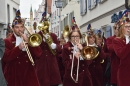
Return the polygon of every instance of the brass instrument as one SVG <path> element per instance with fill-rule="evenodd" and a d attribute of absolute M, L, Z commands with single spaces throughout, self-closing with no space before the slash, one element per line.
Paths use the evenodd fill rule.
<path fill-rule="evenodd" d="M 95 47 L 89 46 L 88 45 L 88 39 L 86 34 L 85 38 L 87 46 L 84 47 L 81 52 L 82 57 L 86 60 L 92 60 L 96 58 L 99 54 L 99 52 Z"/>
<path fill-rule="evenodd" d="M 42 42 L 42 38 L 39 34 L 35 34 L 37 33 L 31 35 L 31 34 L 26 27 L 25 28 L 29 33 L 30 35 L 28 39 L 28 43 L 31 47 L 35 47 L 39 46 Z M 32 65 L 34 66 L 35 65 L 32 57 L 28 47 L 25 42 L 23 38 L 22 37 L 23 43 L 24 45 L 28 56 L 30 61 L 31 61 Z"/>
<path fill-rule="evenodd" d="M 70 26 L 66 25 L 63 31 L 63 37 L 66 38 L 67 38 L 70 32 L 69 29 L 69 27 Z"/>
<path fill-rule="evenodd" d="M 38 27 L 38 28 L 42 33 L 46 43 L 48 44 L 49 48 L 53 55 L 56 55 L 56 51 L 55 50 L 51 48 L 51 45 L 53 42 L 52 38 L 49 32 L 49 22 L 47 21 L 43 21 L 45 22 L 41 22 Z M 48 35 L 47 39 L 46 37 L 45 34 L 46 35 Z"/>

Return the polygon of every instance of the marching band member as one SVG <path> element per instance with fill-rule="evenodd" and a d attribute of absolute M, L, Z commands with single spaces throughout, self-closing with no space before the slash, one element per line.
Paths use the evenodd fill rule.
<path fill-rule="evenodd" d="M 5 43 L 5 51 L 4 55 L 2 59 L 4 76 L 5 76 L 7 82 L 7 86 L 40 86 L 40 85 L 38 81 L 34 67 L 31 63 L 28 55 L 27 54 L 27 53 L 25 49 L 24 43 L 22 41 L 22 37 L 25 42 L 29 42 L 26 40 L 28 39 L 26 35 L 24 34 L 23 34 L 25 29 L 24 24 L 21 18 L 20 10 L 19 9 L 16 13 L 16 16 L 12 24 L 12 28 L 13 32 L 12 36 L 11 36 L 8 38 L 4 39 Z M 41 55 L 41 51 L 40 47 L 34 47 L 34 48 L 29 46 L 28 47 L 30 51 L 32 56 L 36 58 L 37 56 L 37 58 Z"/>
<path fill-rule="evenodd" d="M 57 58 L 59 69 L 62 82 L 63 82 L 63 78 L 65 70 L 64 66 L 62 62 L 63 58 L 62 57 L 62 51 L 58 53 L 57 54 Z M 60 43 L 61 49 L 63 49 L 63 45 L 67 43 L 66 42 L 64 38 L 60 38 Z"/>
<path fill-rule="evenodd" d="M 130 19 L 125 17 L 125 15 L 123 15 L 122 20 L 120 20 L 120 25 L 121 23 L 119 33 L 120 34 L 118 38 L 117 36 L 113 41 L 113 47 L 115 52 L 117 56 L 120 60 L 120 63 L 118 67 L 117 76 L 117 83 L 118 81 L 117 85 L 120 86 L 129 86 L 130 84 L 130 67 L 129 69 L 130 65 L 130 57 L 129 59 L 130 55 L 129 51 L 130 49 L 130 37 L 129 39 L 130 35 Z M 126 14 L 125 13 L 129 11 L 127 10 L 122 14 Z"/>
<path fill-rule="evenodd" d="M 106 42 L 106 38 L 104 36 L 104 32 L 103 35 L 101 30 L 98 30 L 96 34 L 96 44 L 101 47 L 101 49 L 105 52 L 103 53 L 108 54 L 108 52 Z M 101 64 L 103 68 L 103 74 L 105 74 L 106 69 L 108 61 L 109 58 L 107 56 L 106 59 L 102 59 Z M 103 78 L 103 83 L 106 84 L 109 80 L 109 78 L 105 76 Z"/>
<path fill-rule="evenodd" d="M 119 22 L 117 22 L 116 24 L 115 22 L 114 29 L 114 33 L 115 35 L 108 38 L 107 39 L 107 44 L 106 42 L 108 50 L 110 54 L 110 60 L 111 68 L 110 69 L 111 71 L 110 74 L 111 72 L 110 77 L 110 82 L 111 86 L 117 86 L 117 75 L 118 67 L 120 63 L 120 61 L 116 54 L 114 50 L 114 47 L 112 41 L 117 37 L 119 37 Z"/>
<path fill-rule="evenodd" d="M 88 68 L 90 72 L 91 73 L 93 86 L 103 86 L 103 79 L 104 75 L 103 72 L 103 68 L 101 64 L 102 59 L 105 59 L 108 55 L 109 57 L 109 54 L 105 54 L 103 50 L 102 48 L 101 50 L 101 46 L 97 46 L 96 43 L 96 38 L 91 28 L 91 24 L 89 24 L 87 29 L 88 31 L 88 37 L 87 35 L 88 41 L 88 46 L 92 46 L 96 48 L 99 52 L 99 56 L 98 54 L 97 58 L 93 59 L 91 64 L 90 64 Z"/>
<path fill-rule="evenodd" d="M 76 26 L 78 25 L 74 25 L 72 28 L 72 31 L 70 33 L 68 37 L 69 37 L 69 41 L 64 45 L 62 53 L 63 59 L 63 63 L 65 67 L 65 73 L 64 77 L 63 86 L 92 86 L 91 76 L 88 69 L 88 66 L 91 62 L 88 61 L 83 59 L 81 56 L 80 50 L 81 51 L 83 49 L 83 45 L 79 43 L 79 42 L 81 38 L 81 34 L 78 27 Z M 76 83 L 75 80 L 71 78 L 73 77 L 72 76 L 74 77 L 72 78 L 76 78 L 77 76 L 75 75 L 79 75 L 78 76 L 78 80 Z M 74 47 L 77 46 L 76 50 L 77 48 L 78 50 L 74 52 L 72 51 L 74 51 Z M 77 70 L 78 62 L 79 61 L 79 70 Z M 73 66 L 73 71 L 72 68 L 72 64 Z M 72 63 L 73 58 L 74 60 Z M 78 60 L 79 58 L 80 60 Z"/>
<path fill-rule="evenodd" d="M 41 54 L 40 59 L 35 59 L 36 65 L 36 71 L 40 84 L 40 86 L 58 86 L 58 84 L 61 84 L 61 79 L 59 70 L 56 56 L 57 53 L 61 52 L 61 48 L 59 44 L 59 40 L 58 42 L 57 37 L 54 33 L 50 33 L 49 30 L 49 23 L 46 17 L 46 12 L 44 12 L 42 16 L 43 16 L 41 21 L 38 27 L 39 31 L 40 30 L 39 34 L 41 35 L 43 40 L 42 41 L 41 45 L 40 46 L 42 50 L 42 56 Z"/>

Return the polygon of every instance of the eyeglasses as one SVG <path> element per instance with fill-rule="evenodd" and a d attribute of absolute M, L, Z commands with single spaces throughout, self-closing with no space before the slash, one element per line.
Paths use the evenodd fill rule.
<path fill-rule="evenodd" d="M 123 26 L 128 29 L 129 27 L 130 29 L 130 26 Z"/>
<path fill-rule="evenodd" d="M 71 36 L 71 38 L 79 38 L 79 36 Z"/>

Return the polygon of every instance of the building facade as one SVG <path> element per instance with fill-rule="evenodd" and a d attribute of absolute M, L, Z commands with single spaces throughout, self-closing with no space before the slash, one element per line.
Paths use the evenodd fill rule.
<path fill-rule="evenodd" d="M 51 9 L 51 14 L 52 12 L 51 16 L 50 20 L 51 19 L 50 23 L 51 21 L 51 32 L 55 33 L 56 34 L 59 39 L 61 35 L 61 31 L 60 26 L 61 28 L 60 24 L 61 18 L 60 19 L 61 11 L 60 12 L 61 9 L 56 7 L 55 0 L 52 0 Z"/>
<path fill-rule="evenodd" d="M 63 6 L 61 10 L 61 16 L 60 14 L 61 20 L 61 33 L 62 33 L 65 26 L 68 25 L 71 27 L 72 25 L 72 18 L 75 17 L 76 23 L 79 27 L 80 23 L 80 5 L 79 1 L 81 0 L 62 0 L 63 2 Z"/>
<path fill-rule="evenodd" d="M 6 33 L 7 25 L 8 23 L 12 23 L 13 19 L 15 18 L 17 9 L 19 9 L 20 1 L 21 0 L 0 0 L 0 15 L 1 13 L 0 20 L 0 38 L 5 38 L 6 37 Z"/>
<path fill-rule="evenodd" d="M 87 25 L 90 24 L 91 24 L 91 25 L 95 32 L 96 34 L 97 29 L 101 29 L 103 33 L 104 31 L 105 35 L 106 38 L 114 34 L 113 31 L 113 27 L 114 23 L 112 23 L 112 16 L 114 15 L 118 15 L 118 13 L 119 13 L 124 10 L 125 10 L 125 0 L 80 0 L 80 28 L 82 32 L 86 32 L 87 28 Z"/>
<path fill-rule="evenodd" d="M 42 14 L 45 10 L 45 0 L 42 0 L 41 4 L 40 4 L 38 9 L 34 11 L 34 17 L 37 23 L 39 23 L 41 21 L 42 15 Z"/>

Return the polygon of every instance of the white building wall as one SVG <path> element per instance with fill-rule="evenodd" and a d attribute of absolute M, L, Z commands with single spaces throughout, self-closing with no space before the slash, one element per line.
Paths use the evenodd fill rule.
<path fill-rule="evenodd" d="M 39 8 L 33 13 L 35 14 L 34 17 L 36 18 L 36 22 L 39 23 L 42 17 L 42 14 L 45 10 L 44 11 L 45 7 L 45 0 L 43 0 L 39 6 Z"/>
<path fill-rule="evenodd" d="M 51 11 L 52 12 L 51 17 L 51 25 L 50 23 L 51 27 L 51 32 L 55 33 L 59 39 L 61 35 L 60 31 L 61 32 L 60 28 L 61 30 L 60 25 L 60 16 L 59 18 L 60 14 L 60 8 L 56 8 L 55 1 L 56 0 L 52 0 Z M 55 18 L 56 16 L 56 20 Z"/>
<path fill-rule="evenodd" d="M 120 11 L 125 9 L 124 3 L 125 5 L 125 0 L 107 0 L 103 3 L 97 3 L 97 6 L 94 8 L 90 10 L 88 10 L 88 5 L 87 8 L 87 13 L 85 15 L 81 16 L 80 17 L 80 27 L 82 32 L 85 32 L 87 28 L 87 26 L 90 22 L 92 27 L 94 29 L 98 29 L 102 28 L 104 31 L 104 29 L 107 25 L 111 25 L 109 26 L 113 27 L 113 23 L 111 23 L 111 18 L 112 14 L 113 14 Z M 88 2 L 88 0 L 87 0 L 87 4 Z M 112 33 L 113 35 L 113 30 Z"/>
<path fill-rule="evenodd" d="M 62 8 L 61 15 L 64 15 L 64 17 L 63 16 L 61 17 L 62 23 L 61 25 L 63 26 L 61 28 L 63 32 L 63 29 L 64 29 L 65 25 L 64 25 L 65 23 L 64 23 L 64 19 L 67 16 L 66 14 L 68 14 L 68 21 L 67 21 L 67 25 L 71 26 L 72 18 L 70 18 L 70 16 L 73 11 L 74 15 L 73 17 L 75 17 L 76 23 L 79 26 L 80 25 L 80 4 L 78 3 L 78 0 L 76 0 L 74 1 L 74 0 L 71 0 L 71 1 L 70 0 L 63 0 L 63 1 L 69 2 L 67 4 L 64 8 Z M 69 14 L 68 13 L 69 13 Z"/>
<path fill-rule="evenodd" d="M 5 13 L 6 11 L 6 23 L 8 23 L 7 8 L 7 5 L 11 6 L 10 7 L 10 19 L 9 23 L 13 23 L 12 22 L 14 19 L 16 15 L 17 14 L 15 14 L 13 9 L 19 10 L 17 9 L 19 9 L 20 1 L 21 0 L 6 0 Z"/>
<path fill-rule="evenodd" d="M 5 24 L 6 22 L 5 17 L 6 19 L 5 13 L 6 15 L 5 8 L 5 0 L 0 0 L 0 22 L 1 24 Z"/>
<path fill-rule="evenodd" d="M 6 30 L 5 29 L 7 28 L 7 24 L 9 23 L 13 23 L 12 22 L 15 16 L 15 12 L 14 12 L 13 8 L 17 10 L 18 8 L 19 10 L 20 0 L 0 0 L 0 15 L 1 13 L 0 18 L 0 38 L 5 38 L 6 36 Z M 8 22 L 8 14 L 7 9 L 7 5 L 9 5 L 9 12 L 10 14 L 9 15 L 10 19 Z"/>

